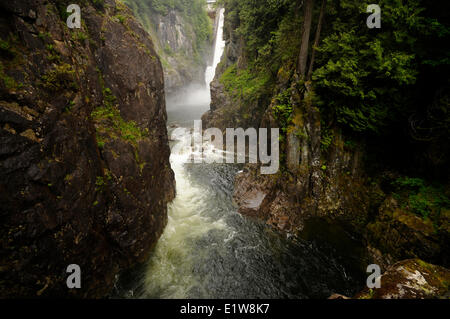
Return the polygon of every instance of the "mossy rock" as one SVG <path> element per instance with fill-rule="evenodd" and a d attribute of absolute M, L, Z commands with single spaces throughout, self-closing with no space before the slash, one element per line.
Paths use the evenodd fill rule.
<path fill-rule="evenodd" d="M 381 207 L 377 219 L 368 225 L 366 235 L 370 245 L 379 249 L 382 253 L 391 256 L 396 261 L 409 258 L 419 258 L 431 262 L 440 264 L 444 264 L 445 254 L 445 248 L 440 238 L 440 234 L 436 230 L 432 220 L 421 218 L 405 209 L 399 208 L 396 203 L 392 198 L 388 198 Z"/>
<path fill-rule="evenodd" d="M 372 289 L 366 288 L 354 297 L 358 299 L 422 299 L 445 298 L 449 298 L 448 290 L 450 279 L 450 270 L 440 266 L 430 264 L 418 259 L 409 259 L 397 263 L 391 266 L 381 277 L 381 288 L 377 289 Z"/>

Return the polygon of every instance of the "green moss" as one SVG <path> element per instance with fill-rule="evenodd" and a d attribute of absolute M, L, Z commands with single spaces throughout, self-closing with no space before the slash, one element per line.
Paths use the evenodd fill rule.
<path fill-rule="evenodd" d="M 6 88 L 9 89 L 16 89 L 22 87 L 22 85 L 16 82 L 15 79 L 7 75 L 4 71 L 4 67 L 1 61 L 0 64 L 0 79 L 3 83 Z"/>
<path fill-rule="evenodd" d="M 13 51 L 11 50 L 11 46 L 9 42 L 10 41 L 5 41 L 1 39 L 0 40 L 0 51 L 3 53 L 13 53 Z"/>
<path fill-rule="evenodd" d="M 38 37 L 42 40 L 52 39 L 51 38 L 51 34 L 48 32 L 39 32 Z"/>
<path fill-rule="evenodd" d="M 93 4 L 95 8 L 100 9 L 100 10 L 104 8 L 104 0 L 92 0 L 92 4 Z"/>
<path fill-rule="evenodd" d="M 64 111 L 68 113 L 71 112 L 72 108 L 75 104 L 75 103 L 74 101 L 70 101 L 68 105 L 66 106 Z"/>
<path fill-rule="evenodd" d="M 77 89 L 77 85 L 75 81 L 75 72 L 72 67 L 72 66 L 66 63 L 62 63 L 64 64 L 57 65 L 51 70 L 44 74 L 41 79 L 41 85 L 46 89 L 53 91 L 58 91 L 65 88 L 72 89 Z"/>
<path fill-rule="evenodd" d="M 99 192 L 103 191 L 103 190 L 106 185 L 106 184 L 103 177 L 101 176 L 97 176 L 96 179 L 96 184 L 95 182 L 96 187 L 96 191 L 101 191 Z"/>
<path fill-rule="evenodd" d="M 112 173 L 107 169 L 104 170 L 105 177 L 106 177 L 108 181 L 111 181 L 113 178 Z"/>
<path fill-rule="evenodd" d="M 76 31 L 72 33 L 71 38 L 74 41 L 80 41 L 80 42 L 84 41 L 90 37 L 85 33 L 81 31 Z"/>
<path fill-rule="evenodd" d="M 96 122 L 97 134 L 97 140 L 99 148 L 103 148 L 106 142 L 105 137 L 115 138 L 119 137 L 134 144 L 141 139 L 148 136 L 148 130 L 143 130 L 133 121 L 125 121 L 121 116 L 116 104 L 116 99 L 109 88 L 103 88 L 103 105 L 95 108 L 91 114 L 92 119 Z"/>
<path fill-rule="evenodd" d="M 118 19 L 121 24 L 124 24 L 127 18 L 126 16 L 122 15 L 119 14 L 119 15 L 114 16 L 114 18 Z"/>

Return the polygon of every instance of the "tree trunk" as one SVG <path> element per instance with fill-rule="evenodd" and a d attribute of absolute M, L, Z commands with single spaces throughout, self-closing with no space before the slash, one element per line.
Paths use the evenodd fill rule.
<path fill-rule="evenodd" d="M 313 70 L 314 61 L 315 57 L 316 49 L 318 47 L 320 39 L 320 35 L 323 22 L 324 11 L 326 6 L 327 0 L 322 0 L 322 3 L 317 27 L 316 32 L 315 39 L 313 44 L 312 51 L 309 68 L 306 80 L 311 80 L 311 78 Z"/>
<path fill-rule="evenodd" d="M 308 57 L 309 42 L 311 27 L 313 8 L 313 0 L 305 0 L 304 5 L 305 5 L 304 10 L 304 16 L 301 45 L 299 59 L 298 64 L 298 68 L 300 79 L 304 79 L 306 72 L 307 59 Z"/>
<path fill-rule="evenodd" d="M 313 6 L 313 0 L 303 0 L 304 14 L 301 45 L 297 68 L 299 78 L 303 80 L 306 74 L 306 69 L 308 54 L 310 33 L 311 29 Z M 287 146 L 286 163 L 290 172 L 296 175 L 300 164 L 301 151 L 300 153 L 301 140 L 298 135 L 298 131 L 303 129 L 294 124 L 289 127 L 287 135 Z M 294 104 L 294 118 L 299 111 L 298 108 L 301 102 L 299 101 Z M 301 88 L 294 87 L 297 91 Z M 301 99 L 300 95 L 298 99 Z"/>

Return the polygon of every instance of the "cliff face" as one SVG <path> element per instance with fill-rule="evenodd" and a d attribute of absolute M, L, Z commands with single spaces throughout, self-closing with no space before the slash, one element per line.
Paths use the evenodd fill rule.
<path fill-rule="evenodd" d="M 192 27 L 180 13 L 175 10 L 170 10 L 167 15 L 158 14 L 154 16 L 155 25 L 157 26 L 156 30 L 160 46 L 164 49 L 162 54 L 166 60 L 164 67 L 167 93 L 173 93 L 182 88 L 192 84 L 204 86 L 204 77 L 206 66 L 206 57 L 201 57 L 195 58 L 196 53 L 195 44 L 197 40 Z"/>
<path fill-rule="evenodd" d="M 173 6 L 167 3 L 159 3 L 149 0 L 126 0 L 125 2 L 133 11 L 144 27 L 152 36 L 155 40 L 155 47 L 162 61 L 164 71 L 166 94 L 174 93 L 181 89 L 191 85 L 205 86 L 204 80 L 208 57 L 212 54 L 212 31 L 211 22 L 204 8 L 206 4 L 204 1 L 196 0 L 189 4 L 177 3 Z"/>
<path fill-rule="evenodd" d="M 167 219 L 166 205 L 174 196 L 174 177 L 169 162 L 169 149 L 167 137 L 163 71 L 151 39 L 133 18 L 128 8 L 112 0 L 81 3 L 82 29 L 67 29 L 65 10 L 70 2 L 37 0 L 35 1 L 1 1 L 0 27 L 2 31 L 0 97 L 0 203 L 1 207 L 0 248 L 0 296 L 57 296 L 100 297 L 109 292 L 119 271 L 145 259 L 161 234 Z M 66 285 L 68 264 L 78 264 L 81 268 L 82 288 L 69 290 Z"/>

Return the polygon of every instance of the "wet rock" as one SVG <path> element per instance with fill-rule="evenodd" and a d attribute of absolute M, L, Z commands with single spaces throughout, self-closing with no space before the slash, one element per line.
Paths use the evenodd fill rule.
<path fill-rule="evenodd" d="M 353 298 L 364 299 L 418 299 L 441 298 L 449 298 L 449 294 L 450 270 L 445 268 L 427 263 L 419 259 L 411 259 L 398 262 L 390 267 L 381 277 L 381 288 L 377 289 L 371 289 L 367 288 L 358 294 Z"/>
<path fill-rule="evenodd" d="M 400 260 L 408 258 L 418 258 L 440 264 L 445 264 L 445 256 L 446 242 L 444 237 L 440 236 L 443 232 L 438 233 L 435 228 L 431 220 L 422 218 L 412 213 L 405 209 L 400 208 L 396 200 L 389 196 L 385 201 L 379 210 L 378 218 L 367 226 L 367 239 L 371 247 L 375 247 L 381 252 L 384 257 L 377 259 L 382 259 L 382 264 L 388 264 L 393 260 Z"/>
<path fill-rule="evenodd" d="M 167 221 L 167 203 L 175 196 L 174 177 L 169 162 L 170 151 L 167 137 L 163 71 L 149 35 L 138 24 L 124 5 L 108 0 L 102 9 L 96 9 L 87 3 L 83 6 L 82 29 L 69 30 L 59 13 L 65 8 L 60 1 L 19 1 L 2 1 L 0 26 L 10 47 L 10 54 L 0 57 L 5 72 L 11 79 L 8 86 L 0 80 L 0 255 L 0 297 L 102 297 L 109 293 L 120 271 L 145 260 L 161 235 Z M 79 264 L 82 272 L 82 289 L 69 290 L 66 285 L 66 269 L 69 264 Z M 119 14 L 126 17 L 122 23 L 112 19 Z"/>

